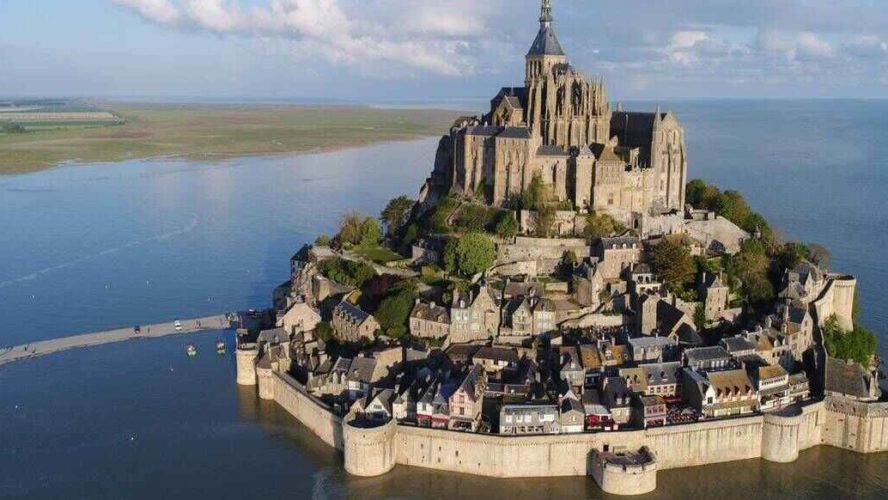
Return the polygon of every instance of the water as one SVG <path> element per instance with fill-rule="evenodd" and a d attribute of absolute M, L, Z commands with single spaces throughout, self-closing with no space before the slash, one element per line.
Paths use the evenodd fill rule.
<path fill-rule="evenodd" d="M 0 315 L 0 346 L 107 328 L 268 305 L 271 289 L 286 278 L 289 255 L 320 232 L 332 232 L 340 215 L 351 208 L 374 214 L 395 194 L 414 194 L 431 165 L 437 140 L 429 139 L 312 156 L 239 159 L 216 165 L 170 161 L 134 161 L 121 164 L 63 168 L 41 173 L 0 179 Z M 183 339 L 172 338 L 98 347 L 0 367 L 0 498 L 240 498 L 244 497 L 347 498 L 451 498 L 459 496 L 494 498 L 600 498 L 595 482 L 584 478 L 497 480 L 400 467 L 384 478 L 352 479 L 343 472 L 339 457 L 272 403 L 258 401 L 252 390 L 235 387 L 232 356 L 217 357 L 212 343 L 222 334 L 209 332 L 193 339 L 201 353 L 193 360 L 186 359 Z M 888 280 L 881 262 L 888 192 L 885 168 L 888 102 L 671 102 L 687 128 L 693 176 L 743 191 L 753 205 L 788 235 L 824 244 L 833 250 L 834 268 L 860 276 L 864 323 L 885 336 L 886 299 L 878 293 Z M 659 473 L 658 497 L 688 496 L 746 498 L 751 491 L 761 498 L 884 497 L 888 487 L 888 455 L 864 456 L 823 447 L 803 453 L 797 464 L 777 465 L 758 460 Z"/>

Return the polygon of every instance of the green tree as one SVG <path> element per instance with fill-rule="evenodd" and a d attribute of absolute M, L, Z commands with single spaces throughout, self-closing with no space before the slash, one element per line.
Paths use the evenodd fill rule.
<path fill-rule="evenodd" d="M 655 271 L 670 291 L 677 293 L 683 292 L 685 286 L 693 277 L 695 273 L 695 263 L 687 247 L 680 242 L 672 239 L 666 239 L 654 247 L 652 251 L 651 263 Z"/>
<path fill-rule="evenodd" d="M 831 315 L 822 328 L 825 346 L 830 356 L 840 359 L 855 361 L 868 367 L 877 349 L 877 340 L 875 334 L 864 328 L 856 325 L 852 331 L 846 331 L 841 328 L 836 317 Z"/>
<path fill-rule="evenodd" d="M 349 212 L 342 217 L 339 227 L 338 238 L 341 244 L 349 244 L 353 245 L 358 244 L 361 240 L 362 230 L 362 226 L 364 219 L 358 212 Z"/>
<path fill-rule="evenodd" d="M 696 327 L 698 331 L 703 331 L 707 325 L 706 316 L 705 308 L 702 304 L 698 304 L 695 308 L 693 319 Z"/>
<path fill-rule="evenodd" d="M 525 210 L 537 210 L 548 203 L 549 199 L 547 190 L 540 174 L 536 173 L 532 178 L 528 188 L 524 190 L 521 196 L 521 208 Z"/>
<path fill-rule="evenodd" d="M 332 326 L 330 322 L 323 321 L 323 322 L 318 323 L 315 332 L 318 338 L 319 338 L 325 342 L 330 342 L 334 337 L 334 332 Z"/>
<path fill-rule="evenodd" d="M 583 231 L 586 238 L 592 240 L 610 236 L 623 232 L 626 228 L 609 215 L 605 214 L 599 214 L 592 212 L 586 216 L 586 225 Z"/>
<path fill-rule="evenodd" d="M 740 193 L 736 191 L 726 191 L 719 195 L 715 203 L 714 210 L 720 215 L 741 227 L 746 224 L 750 214 L 750 210 L 748 204 Z"/>
<path fill-rule="evenodd" d="M 444 254 L 445 267 L 450 273 L 470 276 L 484 271 L 493 265 L 496 258 L 496 251 L 494 243 L 485 235 L 478 233 L 471 233 L 457 239 L 451 239 L 445 247 Z"/>
<path fill-rule="evenodd" d="M 360 228 L 360 237 L 359 244 L 363 246 L 374 246 L 379 244 L 382 239 L 382 232 L 378 223 L 377 220 L 371 217 L 366 217 L 362 222 Z"/>
<path fill-rule="evenodd" d="M 519 225 L 514 211 L 507 211 L 502 213 L 495 230 L 497 235 L 503 238 L 513 238 L 519 233 Z"/>
<path fill-rule="evenodd" d="M 686 189 L 686 196 L 687 202 L 696 208 L 700 208 L 702 206 L 703 192 L 707 186 L 703 180 L 699 179 L 694 179 L 687 184 Z"/>
<path fill-rule="evenodd" d="M 818 266 L 828 267 L 831 260 L 831 255 L 828 249 L 821 245 L 816 243 L 811 243 L 807 245 L 808 253 L 807 258 L 813 263 Z"/>
<path fill-rule="evenodd" d="M 331 240 L 329 236 L 325 235 L 322 234 L 317 237 L 315 241 L 315 246 L 325 247 L 330 246 L 331 242 Z"/>
<path fill-rule="evenodd" d="M 556 220 L 556 210 L 550 205 L 546 205 L 539 208 L 536 212 L 536 217 L 534 231 L 535 236 L 539 238 L 549 238 L 552 234 Z"/>
<path fill-rule="evenodd" d="M 774 288 L 768 277 L 770 262 L 763 243 L 757 240 L 747 240 L 741 247 L 741 251 L 732 259 L 728 260 L 726 267 L 730 276 L 738 278 L 741 283 L 741 293 L 746 300 L 752 304 L 761 304 L 771 300 L 774 296 Z"/>
<path fill-rule="evenodd" d="M 405 224 L 415 203 L 415 201 L 403 195 L 390 200 L 381 213 L 380 219 L 386 226 L 388 233 L 392 234 Z"/>
<path fill-rule="evenodd" d="M 780 272 L 787 269 L 792 269 L 799 265 L 802 261 L 808 257 L 809 253 L 807 246 L 801 243 L 791 242 L 783 245 L 776 257 L 776 262 L 779 267 Z"/>
<path fill-rule="evenodd" d="M 350 261 L 337 257 L 329 259 L 325 259 L 318 264 L 318 268 L 322 275 L 333 281 L 342 285 L 360 287 L 376 275 L 374 268 L 366 263 Z"/>
<path fill-rule="evenodd" d="M 383 332 L 387 335 L 394 338 L 400 338 L 405 336 L 409 330 L 409 315 L 415 303 L 416 295 L 412 291 L 405 289 L 401 289 L 383 300 L 380 304 L 376 312 L 375 316 Z"/>

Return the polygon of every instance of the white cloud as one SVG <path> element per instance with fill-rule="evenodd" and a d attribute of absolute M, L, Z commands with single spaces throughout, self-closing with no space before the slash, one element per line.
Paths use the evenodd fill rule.
<path fill-rule="evenodd" d="M 863 59 L 880 59 L 888 57 L 888 43 L 879 37 L 872 35 L 861 35 L 848 40 L 843 46 L 843 50 L 852 56 Z"/>
<path fill-rule="evenodd" d="M 306 57 L 317 57 L 364 71 L 379 73 L 392 70 L 375 67 L 377 62 L 445 75 L 473 74 L 477 66 L 475 58 L 470 56 L 467 44 L 474 37 L 484 33 L 484 12 L 488 9 L 477 2 L 458 0 L 456 5 L 440 6 L 437 2 L 417 0 L 392 0 L 388 9 L 380 9 L 382 16 L 359 15 L 375 13 L 363 5 L 351 6 L 348 12 L 340 0 L 269 0 L 244 7 L 236 0 L 111 0 L 154 23 L 175 28 L 202 30 L 224 35 L 261 38 L 271 37 L 291 40 L 295 45 L 294 50 Z"/>
<path fill-rule="evenodd" d="M 180 14 L 179 9 L 168 0 L 112 0 L 116 4 L 127 7 L 132 9 L 145 18 L 154 22 L 164 24 L 176 24 L 180 18 Z"/>

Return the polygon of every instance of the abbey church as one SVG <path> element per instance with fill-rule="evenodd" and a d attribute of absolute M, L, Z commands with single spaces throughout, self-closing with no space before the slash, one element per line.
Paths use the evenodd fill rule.
<path fill-rule="evenodd" d="M 507 207 L 528 188 L 535 175 L 551 188 L 552 193 L 561 202 L 570 202 L 576 210 L 607 212 L 623 220 L 631 213 L 657 214 L 683 209 L 687 167 L 686 149 L 683 129 L 671 113 L 638 113 L 611 109 L 602 79 L 590 79 L 571 65 L 555 33 L 550 0 L 542 0 L 539 31 L 526 56 L 524 87 L 505 87 L 492 99 L 489 112 L 485 116 L 462 118 L 455 123 L 449 136 L 442 140 L 429 188 L 441 192 L 447 191 L 482 197 L 491 205 Z"/>

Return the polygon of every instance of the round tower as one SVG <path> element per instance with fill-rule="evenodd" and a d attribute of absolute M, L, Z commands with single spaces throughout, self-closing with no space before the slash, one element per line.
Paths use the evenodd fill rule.
<path fill-rule="evenodd" d="M 255 343 L 238 344 L 236 352 L 237 385 L 253 386 L 257 385 L 256 362 L 258 355 L 258 347 Z"/>
<path fill-rule="evenodd" d="M 274 390 L 273 369 L 267 356 L 265 356 L 256 364 L 256 376 L 258 384 L 258 391 L 260 399 L 269 400 L 274 400 Z"/>

